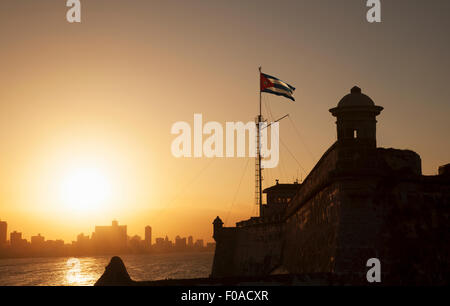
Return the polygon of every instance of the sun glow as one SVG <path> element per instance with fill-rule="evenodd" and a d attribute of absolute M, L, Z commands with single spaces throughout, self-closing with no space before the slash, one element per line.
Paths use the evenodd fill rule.
<path fill-rule="evenodd" d="M 82 168 L 70 169 L 62 180 L 60 187 L 60 199 L 70 210 L 77 211 L 85 211 L 98 210 L 105 207 L 111 199 L 112 189 L 111 183 L 106 174 L 99 169 L 95 168 Z"/>

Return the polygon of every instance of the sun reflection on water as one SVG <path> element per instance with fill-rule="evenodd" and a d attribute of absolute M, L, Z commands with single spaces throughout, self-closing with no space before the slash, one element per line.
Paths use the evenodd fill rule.
<path fill-rule="evenodd" d="M 82 265 L 81 261 L 77 258 L 69 258 L 66 263 L 66 267 L 67 269 L 65 277 L 65 285 L 71 286 L 75 286 L 92 285 L 92 282 L 98 278 L 98 273 L 94 273 L 88 269 L 82 269 Z"/>

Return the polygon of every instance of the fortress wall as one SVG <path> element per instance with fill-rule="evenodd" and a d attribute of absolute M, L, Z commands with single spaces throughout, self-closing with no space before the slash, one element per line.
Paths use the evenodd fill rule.
<path fill-rule="evenodd" d="M 448 284 L 450 271 L 450 178 L 446 176 L 420 176 L 420 157 L 414 152 L 405 150 L 379 149 L 354 157 L 351 150 L 346 151 L 348 158 L 343 160 L 338 147 L 332 146 L 324 155 L 302 185 L 299 192 L 290 203 L 284 220 L 277 223 L 263 223 L 257 218 L 249 225 L 236 228 L 224 228 L 219 231 L 221 238 L 217 242 L 213 271 L 213 276 L 265 275 L 271 273 L 331 273 L 355 278 L 355 283 L 366 283 L 366 274 L 369 269 L 366 265 L 368 258 L 378 258 L 381 263 L 382 280 L 384 284 Z"/>
<path fill-rule="evenodd" d="M 331 148 L 323 157 L 308 177 L 294 201 L 286 221 L 286 243 L 284 252 L 283 265 L 290 273 L 326 272 L 363 274 L 367 272 L 366 262 L 370 258 L 379 258 L 385 250 L 386 236 L 392 229 L 383 222 L 392 212 L 387 200 L 389 192 L 383 185 L 388 181 L 379 173 L 394 174 L 401 170 L 416 175 L 420 174 L 420 158 L 415 152 L 404 150 L 381 149 L 377 159 L 374 151 L 369 150 L 366 154 L 343 161 L 339 148 Z M 366 171 L 371 168 L 376 169 L 377 176 Z M 358 152 L 350 150 L 346 155 L 352 154 L 357 156 Z M 386 263 L 389 264 L 390 260 L 386 257 Z"/>
<path fill-rule="evenodd" d="M 286 242 L 284 250 L 283 267 L 291 273 L 330 272 L 334 272 L 338 233 L 340 222 L 339 217 L 341 208 L 341 201 L 339 197 L 339 190 L 337 184 L 332 184 L 320 191 L 303 205 L 300 209 L 288 218 L 286 222 Z"/>
<path fill-rule="evenodd" d="M 375 197 L 380 179 L 376 177 L 349 177 L 344 179 L 339 180 L 339 197 L 341 202 L 339 220 L 340 226 L 338 231 L 335 268 L 335 273 L 349 273 L 358 274 L 364 279 L 368 269 L 366 266 L 367 260 L 371 258 L 380 258 L 382 235 L 383 207 L 380 205 Z"/>
<path fill-rule="evenodd" d="M 237 246 L 235 254 L 234 267 L 239 273 L 241 275 L 266 275 L 271 273 L 275 268 L 279 267 L 281 263 L 282 253 L 284 242 L 284 223 L 274 223 L 272 224 L 258 225 L 242 228 L 237 236 Z"/>
<path fill-rule="evenodd" d="M 340 206 L 339 187 L 334 181 L 333 177 L 338 161 L 339 154 L 336 143 L 327 150 L 302 184 L 301 188 L 288 207 L 286 223 L 286 243 L 283 251 L 284 255 L 282 267 L 292 273 L 327 272 L 334 271 L 339 224 Z"/>
<path fill-rule="evenodd" d="M 303 183 L 296 196 L 292 200 L 289 204 L 289 206 L 287 209 L 287 217 L 297 212 L 301 206 L 305 205 L 311 197 L 314 197 L 316 193 L 327 186 L 331 181 L 332 176 L 336 168 L 338 161 L 338 148 L 336 142 L 326 151 L 319 161 L 306 178 Z"/>
<path fill-rule="evenodd" d="M 320 191 L 286 220 L 286 241 L 284 249 L 283 267 L 291 273 L 333 272 L 337 274 L 347 275 L 352 274 L 364 283 L 366 274 L 369 269 L 366 265 L 368 258 L 378 258 L 381 263 L 382 278 L 385 283 L 398 284 L 432 284 L 448 282 L 450 273 L 450 198 L 450 188 L 448 182 L 426 184 L 426 178 L 422 177 L 406 180 L 402 177 L 372 177 L 357 176 L 353 177 L 340 178 Z"/>
<path fill-rule="evenodd" d="M 420 177 L 409 179 L 402 176 L 366 177 L 356 176 L 352 178 L 341 178 L 335 184 L 338 190 L 336 197 L 339 202 L 339 211 L 334 266 L 334 272 L 338 274 L 353 274 L 363 281 L 368 270 L 366 263 L 369 258 L 378 258 L 381 263 L 382 278 L 385 283 L 398 284 L 428 284 L 447 283 L 450 273 L 450 247 L 448 243 L 450 239 L 450 188 L 448 183 L 437 177 L 432 178 Z M 296 263 L 307 267 L 313 263 L 303 260 Z M 309 261 L 313 259 L 314 264 L 324 263 L 321 259 L 309 257 Z M 302 231 L 301 235 L 308 235 L 308 232 Z M 312 252 L 305 249 L 305 254 Z M 319 248 L 313 246 L 313 251 Z"/>
<path fill-rule="evenodd" d="M 284 240 L 284 224 L 280 222 L 271 224 L 257 224 L 245 227 L 235 228 L 223 228 L 220 232 L 220 236 L 216 241 L 216 248 L 212 272 L 212 277 L 239 276 L 254 276 L 271 274 L 269 273 L 280 265 Z"/>
<path fill-rule="evenodd" d="M 403 180 L 399 178 L 392 178 L 384 180 L 378 187 L 375 203 L 379 206 L 382 214 L 381 231 L 376 242 L 383 270 L 388 280 L 394 283 L 427 284 L 448 284 L 450 276 L 450 246 L 448 242 L 450 238 L 450 181 L 437 177 L 430 178 L 422 177 L 416 180 Z"/>

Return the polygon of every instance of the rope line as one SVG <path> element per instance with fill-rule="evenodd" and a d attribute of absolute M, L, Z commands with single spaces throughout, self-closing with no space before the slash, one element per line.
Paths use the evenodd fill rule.
<path fill-rule="evenodd" d="M 314 156 L 311 152 L 306 144 L 303 139 L 303 138 L 300 133 L 296 126 L 291 117 L 289 117 L 289 119 L 298 137 L 308 153 L 308 154 L 311 159 L 314 165 L 315 160 L 316 160 Z"/>
<path fill-rule="evenodd" d="M 233 197 L 233 199 L 230 207 L 228 211 L 227 215 L 225 219 L 225 224 L 227 224 L 229 216 L 234 205 L 242 183 L 244 175 L 245 175 L 248 164 L 249 164 L 250 158 L 247 158 L 244 168 L 244 169 L 240 178 L 238 186 L 236 191 Z"/>
<path fill-rule="evenodd" d="M 169 201 L 167 205 L 165 205 L 163 209 L 156 215 L 159 217 L 164 213 L 167 211 L 168 207 L 186 191 L 188 187 L 190 187 L 201 175 L 214 161 L 217 158 L 212 158 L 210 162 L 208 163 L 198 172 L 196 174 L 192 179 L 188 181 L 186 185 Z"/>
<path fill-rule="evenodd" d="M 294 155 L 289 149 L 286 144 L 282 141 L 281 136 L 280 139 L 281 144 L 285 147 L 288 152 L 297 163 L 301 169 L 302 169 L 306 176 L 307 171 L 306 173 L 306 171 Z"/>

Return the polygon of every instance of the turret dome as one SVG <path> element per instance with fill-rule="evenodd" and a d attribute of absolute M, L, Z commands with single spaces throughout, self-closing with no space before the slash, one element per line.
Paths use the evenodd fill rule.
<path fill-rule="evenodd" d="M 362 93 L 360 88 L 356 86 L 354 86 L 351 90 L 350 94 L 348 94 L 341 99 L 338 104 L 338 107 L 361 106 L 374 106 L 375 104 L 372 99 L 368 96 Z"/>

